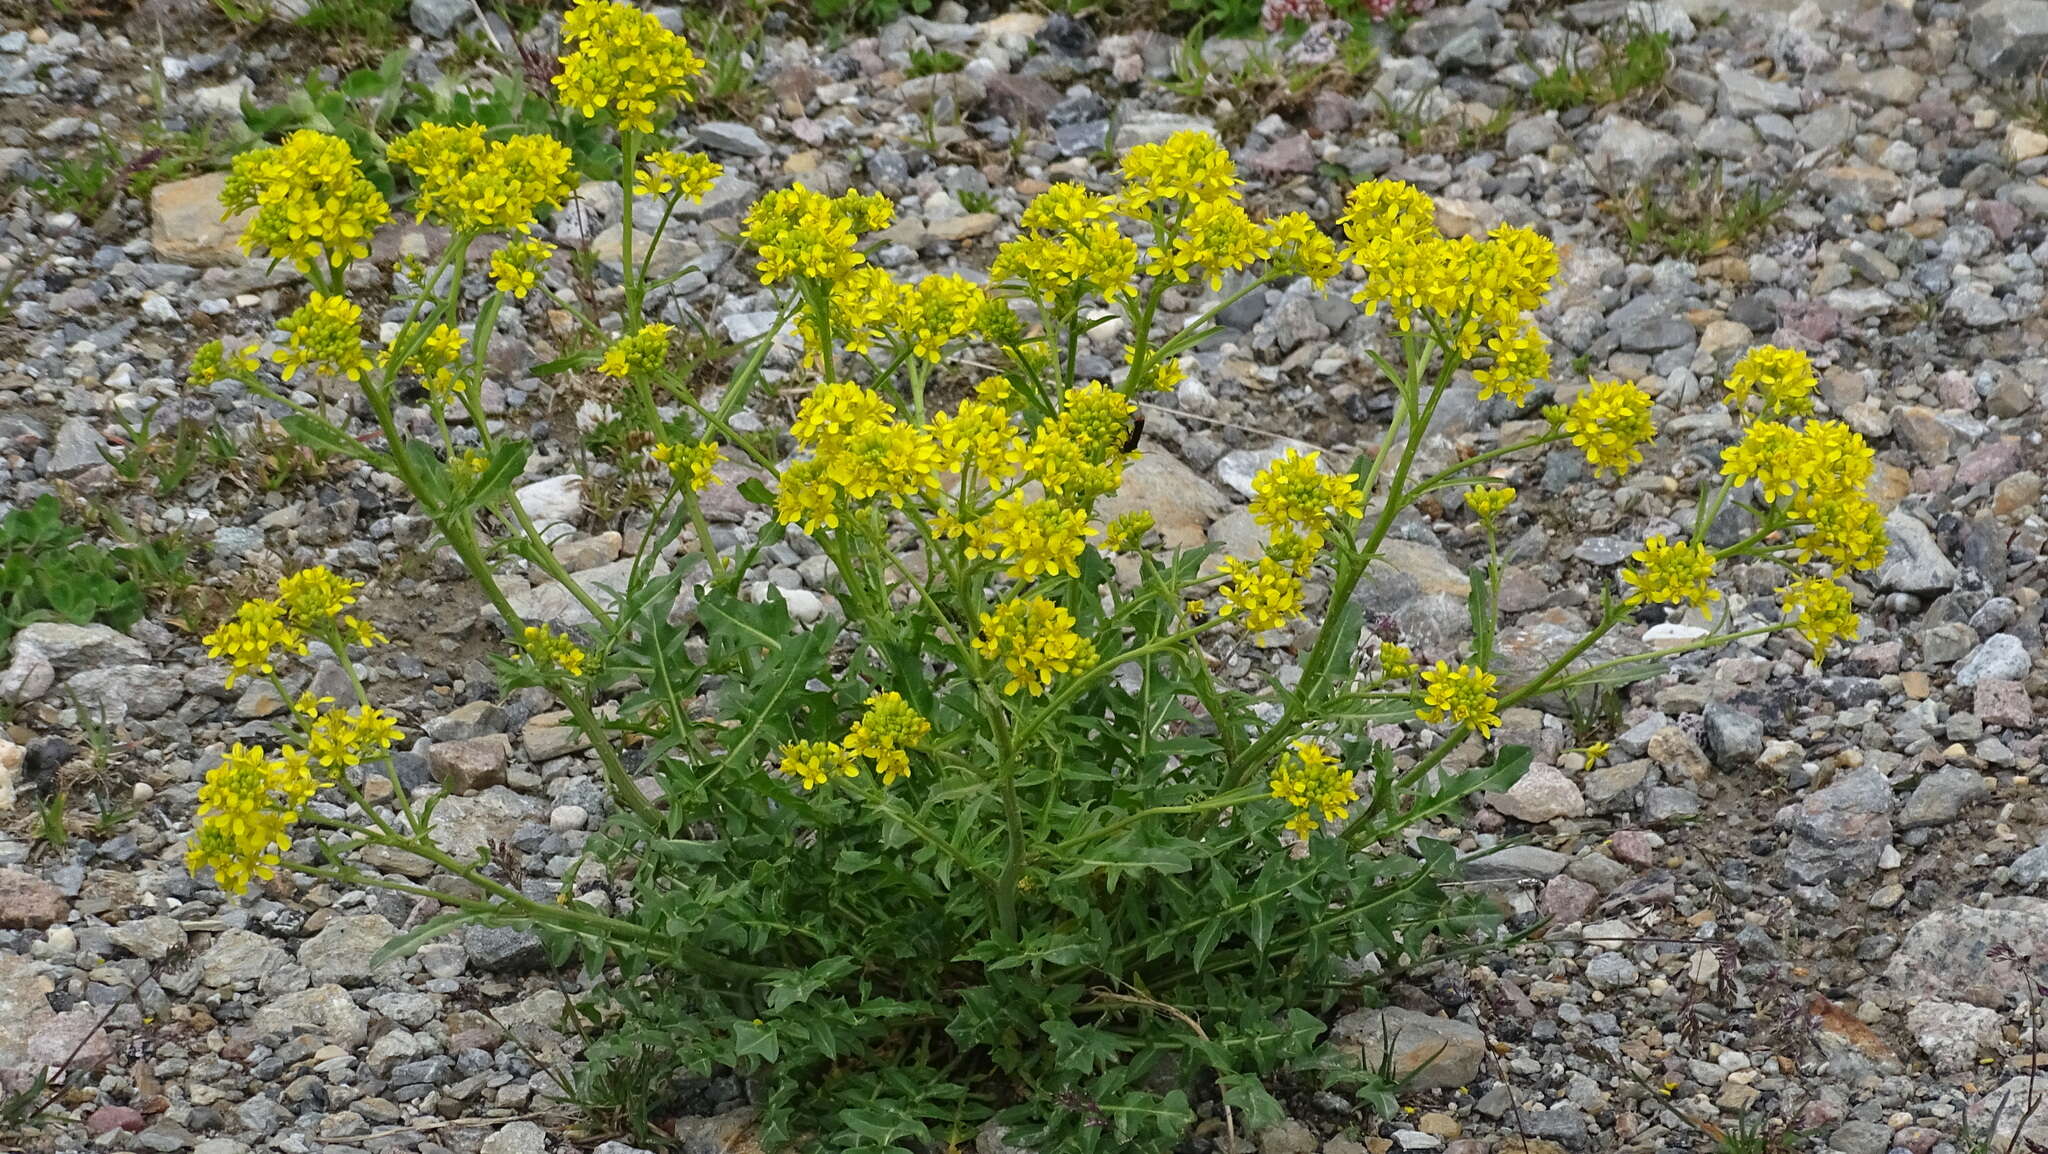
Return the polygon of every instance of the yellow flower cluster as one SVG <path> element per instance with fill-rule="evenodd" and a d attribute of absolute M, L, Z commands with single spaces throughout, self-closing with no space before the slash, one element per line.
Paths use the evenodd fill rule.
<path fill-rule="evenodd" d="M 450 403 L 456 394 L 467 388 L 467 381 L 456 371 L 467 343 L 459 329 L 444 323 L 435 325 L 404 360 L 403 367 L 417 374 L 435 402 L 444 405 Z M 396 351 L 386 348 L 379 364 L 388 366 Z"/>
<path fill-rule="evenodd" d="M 1123 188 L 1117 200 L 1125 212 L 1136 212 L 1160 201 L 1178 201 L 1194 204 L 1217 201 L 1234 201 L 1242 197 L 1234 160 L 1212 134 L 1198 131 L 1181 131 L 1162 142 L 1139 144 L 1126 152 L 1121 162 Z"/>
<path fill-rule="evenodd" d="M 582 676 L 588 655 L 571 640 L 543 625 L 527 625 L 522 632 L 522 646 L 530 660 L 539 668 L 557 670 L 572 676 Z"/>
<path fill-rule="evenodd" d="M 1545 414 L 1565 431 L 1595 469 L 1596 476 L 1604 476 L 1610 469 L 1619 476 L 1643 460 L 1641 447 L 1656 435 L 1650 415 L 1651 398 L 1633 382 L 1595 380 L 1580 392 L 1568 407 L 1547 409 Z"/>
<path fill-rule="evenodd" d="M 203 344 L 195 353 L 188 370 L 187 383 L 194 388 L 203 388 L 221 380 L 253 374 L 261 367 L 256 354 L 260 346 L 246 345 L 237 353 L 228 353 L 222 341 L 216 339 Z"/>
<path fill-rule="evenodd" d="M 1748 424 L 1741 442 L 1724 450 L 1722 474 L 1738 485 L 1754 482 L 1762 500 L 1780 509 L 1802 527 L 1797 543 L 1802 561 L 1825 560 L 1849 572 L 1872 569 L 1882 562 L 1888 542 L 1881 511 L 1865 492 L 1874 469 L 1874 454 L 1861 436 L 1840 422 L 1808 420 L 1798 429 L 1771 420 L 1759 420 Z"/>
<path fill-rule="evenodd" d="M 369 240 L 375 228 L 389 219 L 389 210 L 382 194 L 366 177 L 344 140 L 313 130 L 299 130 L 277 147 L 252 150 L 235 158 L 219 199 L 228 216 L 254 208 L 255 212 L 238 242 L 245 253 L 267 252 L 273 260 L 287 260 L 307 276 L 317 268 L 338 269 L 369 254 Z"/>
<path fill-rule="evenodd" d="M 1425 722 L 1436 723 L 1448 720 L 1454 724 L 1468 726 L 1482 737 L 1487 737 L 1501 720 L 1496 711 L 1499 703 L 1493 692 L 1497 679 L 1494 675 L 1467 664 L 1451 667 L 1446 661 L 1438 661 L 1432 669 L 1422 671 L 1423 707 L 1418 710 L 1418 717 Z"/>
<path fill-rule="evenodd" d="M 1121 393 L 1096 382 L 1064 391 L 1057 414 L 1039 424 L 1030 441 L 1023 467 L 1025 476 L 1040 483 L 1051 497 L 1079 506 L 1117 489 L 1121 483 L 1123 466 L 1133 457 L 1124 451 L 1136 413 L 1136 405 Z"/>
<path fill-rule="evenodd" d="M 1304 454 L 1291 448 L 1256 474 L 1252 483 L 1254 495 L 1249 508 L 1256 523 L 1274 529 L 1277 537 L 1282 531 L 1301 537 L 1311 551 L 1322 548 L 1324 531 L 1338 520 L 1356 520 L 1363 512 L 1363 494 L 1356 474 L 1333 474 L 1322 471 L 1319 450 Z"/>
<path fill-rule="evenodd" d="M 1225 149 L 1208 133 L 1189 131 L 1131 149 L 1122 160 L 1123 187 L 1113 198 L 1096 195 L 1073 183 L 1057 183 L 1036 198 L 1021 217 L 1022 235 L 1001 246 L 990 274 L 995 281 L 1025 286 L 1033 295 L 1069 306 L 1084 298 L 1097 297 L 1110 302 L 1135 292 L 1138 271 L 1178 283 L 1200 280 L 1219 291 L 1227 274 L 1268 260 L 1278 272 L 1308 276 L 1318 287 L 1342 268 L 1335 243 L 1305 214 L 1295 213 L 1264 221 L 1255 220 L 1242 208 L 1235 164 Z M 1151 226 L 1154 242 L 1143 247 L 1126 235 L 1115 217 L 1120 213 Z M 1172 388 L 1172 381 L 1150 381 L 1150 388 Z"/>
<path fill-rule="evenodd" d="M 852 382 L 828 382 L 817 386 L 799 407 L 791 432 L 812 457 L 785 468 L 777 513 L 783 523 L 799 523 L 809 532 L 836 525 L 840 499 L 859 501 L 881 496 L 898 505 L 909 495 L 935 490 L 943 453 L 928 429 L 897 419 L 895 407 L 873 390 Z"/>
<path fill-rule="evenodd" d="M 278 584 L 278 601 L 284 608 L 287 618 L 301 630 L 317 630 L 356 602 L 355 592 L 362 587 L 362 583 L 345 579 L 320 566 L 314 566 L 281 578 Z"/>
<path fill-rule="evenodd" d="M 1419 669 L 1412 653 L 1408 647 L 1389 641 L 1381 641 L 1378 650 L 1378 660 L 1385 678 L 1389 680 L 1401 680 L 1415 677 Z"/>
<path fill-rule="evenodd" d="M 1853 598 L 1849 589 L 1839 583 L 1819 578 L 1806 578 L 1791 582 L 1780 589 L 1782 615 L 1812 647 L 1817 662 L 1836 639 L 1854 639 L 1861 621 L 1853 607 Z"/>
<path fill-rule="evenodd" d="M 1090 641 L 1075 632 L 1075 618 L 1068 610 L 1045 597 L 1035 596 L 1008 600 L 980 616 L 980 634 L 973 646 L 982 657 L 1000 662 L 1011 677 L 1002 690 L 1007 696 L 1022 690 L 1032 696 L 1042 695 L 1050 686 L 1055 675 L 1071 673 L 1094 664 L 1098 654 Z"/>
<path fill-rule="evenodd" d="M 1804 352 L 1765 345 L 1751 350 L 1734 366 L 1724 384 L 1729 391 L 1728 403 L 1746 418 L 1752 396 L 1761 397 L 1761 414 L 1765 419 L 1778 420 L 1809 414 L 1814 409 L 1811 395 L 1818 385 L 1810 360 Z"/>
<path fill-rule="evenodd" d="M 992 489 L 1000 489 L 1024 460 L 1025 447 L 1012 422 L 1011 414 L 999 404 L 975 398 L 960 401 L 955 412 L 938 414 L 931 420 L 931 431 L 943 453 L 942 468 L 963 477 L 979 477 Z"/>
<path fill-rule="evenodd" d="M 315 291 L 309 301 L 279 321 L 277 326 L 288 334 L 286 344 L 272 354 L 273 361 L 282 366 L 281 378 L 289 382 L 302 368 L 357 380 L 373 366 L 364 347 L 361 332 L 361 308 L 345 298 Z"/>
<path fill-rule="evenodd" d="M 1143 540 L 1156 526 L 1155 516 L 1148 509 L 1119 514 L 1105 526 L 1101 548 L 1108 552 L 1133 552 L 1141 548 Z"/>
<path fill-rule="evenodd" d="M 980 307 L 986 298 L 985 289 L 957 275 L 943 274 L 927 277 L 908 290 L 897 306 L 901 313 L 900 324 L 912 355 L 931 364 L 939 363 L 948 344 L 963 337 L 973 329 Z"/>
<path fill-rule="evenodd" d="M 323 768 L 338 769 L 351 768 L 386 752 L 397 742 L 401 735 L 394 719 L 375 707 L 364 705 L 351 710 L 327 710 L 314 719 L 310 727 L 307 756 Z"/>
<path fill-rule="evenodd" d="M 610 345 L 598 366 L 599 374 L 620 379 L 641 379 L 660 371 L 667 363 L 673 326 L 661 323 L 650 323 L 631 333 L 620 337 Z"/>
<path fill-rule="evenodd" d="M 723 171 L 723 167 L 702 154 L 663 150 L 644 156 L 634 179 L 634 196 L 672 196 L 700 203 Z"/>
<path fill-rule="evenodd" d="M 591 119 L 607 111 L 624 131 L 653 132 L 655 116 L 672 104 L 694 100 L 691 84 L 706 68 L 681 36 L 666 29 L 655 15 L 612 0 L 578 0 L 563 20 L 563 37 L 571 50 L 561 57 L 561 71 L 552 79 L 564 103 Z"/>
<path fill-rule="evenodd" d="M 1270 554 L 1250 563 L 1231 557 L 1225 559 L 1219 570 L 1224 583 L 1217 592 L 1224 604 L 1217 614 L 1222 617 L 1241 616 L 1245 628 L 1253 633 L 1280 628 L 1302 613 L 1304 592 L 1301 571 L 1294 565 Z"/>
<path fill-rule="evenodd" d="M 1146 275 L 1168 277 L 1179 284 L 1205 276 L 1212 291 L 1221 291 L 1226 273 L 1243 269 L 1271 255 L 1271 244 L 1266 229 L 1254 221 L 1236 200 L 1218 198 L 1196 201 L 1163 244 L 1146 248 Z"/>
<path fill-rule="evenodd" d="M 1051 230 L 1033 229 L 1000 246 L 990 274 L 994 281 L 1023 286 L 1042 298 L 1066 300 L 1094 296 L 1111 302 L 1134 292 L 1140 252 L 1137 243 L 1123 234 L 1114 221 L 1086 219 Z M 1034 219 L 1028 209 L 1024 220 Z"/>
<path fill-rule="evenodd" d="M 715 465 L 724 458 L 719 444 L 714 441 L 705 440 L 694 442 L 660 442 L 648 452 L 651 459 L 666 468 L 674 482 L 692 492 L 700 492 L 719 480 L 713 470 Z"/>
<path fill-rule="evenodd" d="M 235 894 L 245 893 L 251 881 L 273 878 L 285 852 L 292 845 L 287 831 L 319 789 L 335 784 L 334 770 L 346 769 L 388 751 L 401 736 L 393 719 L 372 707 L 318 713 L 322 701 L 304 693 L 293 711 L 303 716 L 318 714 L 308 728 L 308 745 L 304 751 L 285 744 L 274 757 L 255 747 L 235 744 L 206 776 L 198 795 L 197 827 L 187 845 L 186 866 L 194 873 L 210 868 L 222 889 Z"/>
<path fill-rule="evenodd" d="M 1560 265 L 1552 242 L 1533 230 L 1502 224 L 1484 238 L 1443 236 L 1435 226 L 1435 206 L 1426 194 L 1400 181 L 1369 181 L 1354 187 L 1340 220 L 1347 242 L 1341 255 L 1357 267 L 1365 282 L 1354 296 L 1371 315 L 1384 306 L 1404 332 L 1421 319 L 1425 327 L 1448 336 L 1462 356 L 1471 356 L 1487 347 L 1496 361 L 1484 382 L 1491 391 L 1520 401 L 1533 381 L 1548 371 L 1548 355 L 1526 325 L 1526 314 L 1540 306 Z"/>
<path fill-rule="evenodd" d="M 234 617 L 220 625 L 202 639 L 210 658 L 228 660 L 231 666 L 225 685 L 232 689 L 238 677 L 250 673 L 271 674 L 275 672 L 275 655 L 280 652 L 304 654 L 308 651 L 303 634 L 286 620 L 283 607 L 274 600 L 252 599 L 239 606 Z"/>
<path fill-rule="evenodd" d="M 1517 495 L 1515 487 L 1499 485 L 1480 485 L 1466 492 L 1465 499 L 1467 506 L 1486 524 L 1491 525 L 1513 501 Z"/>
<path fill-rule="evenodd" d="M 887 692 L 870 696 L 865 703 L 867 710 L 849 731 L 844 743 L 850 752 L 875 762 L 875 770 L 885 786 L 909 774 L 907 750 L 919 747 L 931 730 L 931 725 L 897 692 Z"/>
<path fill-rule="evenodd" d="M 1349 805 L 1359 799 L 1353 774 L 1319 744 L 1312 741 L 1294 741 L 1289 752 L 1278 759 L 1269 777 L 1270 796 L 1293 805 L 1295 812 L 1283 826 L 1305 839 L 1324 823 L 1343 820 L 1349 816 Z"/>
<path fill-rule="evenodd" d="M 220 888 L 234 894 L 246 893 L 251 881 L 274 878 L 281 856 L 292 844 L 287 832 L 297 817 L 297 810 L 326 782 L 315 780 L 307 755 L 286 745 L 274 759 L 259 749 L 237 743 L 227 751 L 220 764 L 209 770 L 199 792 L 198 823 L 187 845 L 186 867 L 195 874 L 210 867 Z"/>
<path fill-rule="evenodd" d="M 1715 555 L 1702 544 L 1687 541 L 1669 542 L 1663 535 L 1651 535 L 1631 557 L 1642 567 L 1622 569 L 1621 578 L 1631 589 L 1625 600 L 1628 604 L 1637 605 L 1649 602 L 1664 604 L 1689 604 L 1711 617 L 1711 603 L 1720 599 L 1720 593 L 1709 586 L 1715 566 Z"/>
<path fill-rule="evenodd" d="M 489 263 L 489 271 L 495 288 L 523 300 L 538 282 L 540 271 L 555 250 L 554 246 L 539 240 L 525 239 L 508 243 L 492 253 Z"/>
<path fill-rule="evenodd" d="M 968 555 L 1005 561 L 1007 575 L 1022 581 L 1044 576 L 1079 576 L 1078 561 L 1094 529 L 1088 525 L 1088 511 L 1053 500 L 1032 500 L 1020 494 L 1002 498 L 981 518 L 963 527 Z"/>
<path fill-rule="evenodd" d="M 806 740 L 784 744 L 781 748 L 781 767 L 784 772 L 798 778 L 806 792 L 828 783 L 835 776 L 851 778 L 859 776 L 859 766 L 851 752 L 838 743 Z"/>
<path fill-rule="evenodd" d="M 570 149 L 549 135 L 523 134 L 499 141 L 487 140 L 485 126 L 428 123 L 391 141 L 387 158 L 414 171 L 419 188 L 414 207 L 420 219 L 442 224 L 458 234 L 527 233 L 542 208 L 559 208 L 573 190 Z"/>
<path fill-rule="evenodd" d="M 231 689 L 237 678 L 248 673 L 274 674 L 277 653 L 307 654 L 306 635 L 311 634 L 336 645 L 350 640 L 366 646 L 382 639 L 368 624 L 342 612 L 353 603 L 361 583 L 343 579 L 317 565 L 280 579 L 277 598 L 248 600 L 238 607 L 236 615 L 202 638 L 211 658 L 226 658 L 231 666 L 225 685 Z"/>
<path fill-rule="evenodd" d="M 850 192 L 835 198 L 811 190 L 800 184 L 764 195 L 748 209 L 741 236 L 758 251 L 760 280 L 765 286 L 796 277 L 836 281 L 866 261 L 858 246 L 860 235 L 888 227 L 893 218 L 893 205 L 884 195 Z"/>
<path fill-rule="evenodd" d="M 1547 341 L 1534 324 L 1524 324 L 1518 328 L 1503 327 L 1488 339 L 1486 346 L 1491 355 L 1490 364 L 1473 372 L 1481 387 L 1477 399 L 1484 400 L 1500 395 L 1518 406 L 1524 403 L 1537 382 L 1549 378 L 1551 362 Z"/>

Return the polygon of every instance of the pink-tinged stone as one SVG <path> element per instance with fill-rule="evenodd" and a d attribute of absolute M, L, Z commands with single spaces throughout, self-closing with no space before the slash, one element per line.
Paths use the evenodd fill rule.
<path fill-rule="evenodd" d="M 1560 923 L 1582 922 L 1599 898 L 1599 892 L 1590 884 L 1565 875 L 1560 875 L 1547 882 L 1541 894 L 1540 908 L 1545 915 Z"/>
<path fill-rule="evenodd" d="M 1654 861 L 1655 848 L 1648 832 L 1640 830 L 1622 830 L 1612 835 L 1609 844 L 1610 853 L 1617 860 L 1629 865 L 1648 868 Z"/>
<path fill-rule="evenodd" d="M 129 1106 L 110 1105 L 98 1108 L 89 1115 L 85 1123 L 88 1133 L 96 1137 L 117 1130 L 137 1133 L 146 1127 L 146 1118 L 138 1111 Z"/>

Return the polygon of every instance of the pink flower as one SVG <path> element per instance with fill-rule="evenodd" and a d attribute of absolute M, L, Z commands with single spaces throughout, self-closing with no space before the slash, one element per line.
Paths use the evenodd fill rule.
<path fill-rule="evenodd" d="M 1289 20 L 1298 20 L 1306 24 L 1312 24 L 1330 17 L 1330 10 L 1325 0 L 1264 0 L 1261 16 L 1261 23 L 1264 29 L 1270 32 L 1281 30 Z"/>

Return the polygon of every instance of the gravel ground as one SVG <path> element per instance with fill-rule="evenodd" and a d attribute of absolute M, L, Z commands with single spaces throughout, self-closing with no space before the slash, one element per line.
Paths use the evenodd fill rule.
<path fill-rule="evenodd" d="M 770 28 L 749 59 L 761 99 L 695 131 L 729 175 L 665 243 L 670 267 L 697 266 L 654 301 L 735 339 L 762 331 L 773 310 L 728 239 L 746 203 L 784 182 L 879 188 L 900 206 L 877 260 L 899 272 L 983 269 L 1028 199 L 1056 179 L 1106 183 L 1114 146 L 1212 125 L 1239 154 L 1255 208 L 1332 217 L 1350 176 L 1396 176 L 1437 195 L 1447 231 L 1529 223 L 1558 239 L 1566 270 L 1543 318 L 1561 367 L 1639 379 L 1660 401 L 1650 465 L 1616 488 L 1564 457 L 1515 466 L 1502 654 L 1512 669 L 1547 661 L 1586 620 L 1638 535 L 1686 516 L 1694 483 L 1730 430 L 1717 381 L 1752 342 L 1804 348 L 1822 369 L 1821 408 L 1870 438 L 1894 551 L 1866 584 L 1864 635 L 1819 673 L 1777 638 L 1685 658 L 1672 673 L 1623 688 L 1604 717 L 1514 709 L 1504 727 L 1538 768 L 1448 834 L 1468 850 L 1517 841 L 1472 870 L 1541 939 L 1392 990 L 1389 1007 L 1336 1021 L 1333 1046 L 1394 1034 L 1403 1059 L 1441 1052 L 1386 1121 L 1329 1092 L 1291 1096 L 1292 1122 L 1244 1140 L 1261 1152 L 1713 1150 L 1716 1133 L 1758 1131 L 1845 1154 L 2005 1150 L 2025 1110 L 2037 976 L 2048 960 L 2048 811 L 2040 797 L 2044 535 L 2048 103 L 2028 81 L 2048 57 L 2048 0 L 1951 3 L 1587 2 L 1441 5 L 1385 44 L 1376 68 L 1288 93 L 1240 79 L 1184 84 L 1173 38 L 1097 20 L 944 7 L 833 47 Z M 183 390 L 185 358 L 204 339 L 263 340 L 304 291 L 296 276 L 243 264 L 213 204 L 219 176 L 170 181 L 81 220 L 28 189 L 104 134 L 129 141 L 232 114 L 244 91 L 274 100 L 338 51 L 286 31 L 237 32 L 183 0 L 115 12 L 0 20 L 0 346 L 0 511 L 50 493 L 189 548 L 197 585 L 129 629 L 31 625 L 2 656 L 0 887 L 0 1085 L 71 1057 L 54 1122 L 20 1140 L 27 1149 L 535 1154 L 626 1147 L 578 1137 L 547 1073 L 579 1049 L 558 1027 L 580 978 L 549 972 L 529 935 L 477 930 L 373 970 L 375 948 L 435 909 L 385 892 L 280 885 L 235 901 L 185 875 L 181 849 L 199 780 L 228 742 L 265 734 L 282 705 L 266 687 L 226 692 L 193 627 L 279 573 L 317 562 L 367 581 L 368 614 L 406 644 L 376 652 L 372 690 L 418 740 L 399 764 L 414 785 L 446 779 L 442 834 L 452 845 L 500 844 L 536 886 L 559 879 L 607 811 L 596 773 L 544 697 L 500 694 L 485 664 L 493 628 L 390 485 L 291 454 L 265 408 L 232 386 Z M 1175 544 L 1255 542 L 1248 479 L 1293 437 L 1347 456 L 1377 436 L 1390 406 L 1361 351 L 1377 329 L 1337 290 L 1320 299 L 1301 284 L 1240 303 L 1175 395 L 1158 398 L 1127 491 Z M 567 332 L 536 296 L 494 343 L 489 411 L 536 439 L 528 503 L 575 528 L 562 557 L 600 585 L 620 550 L 620 477 L 579 445 L 602 408 L 576 381 L 531 376 Z M 1425 654 L 1448 653 L 1466 634 L 1463 568 L 1483 544 L 1456 508 L 1413 516 L 1361 597 Z M 1783 196 L 1770 226 L 1697 260 L 1631 250 L 1615 207 L 1648 177 L 1674 206 L 1713 175 Z M 1549 114 L 1518 98 L 1562 53 L 1629 18 L 1670 35 L 1674 66 L 1659 91 Z M 215 429 L 238 449 L 164 493 L 115 469 L 136 420 L 157 407 Z M 412 0 L 412 71 L 430 81 L 486 36 L 469 4 Z M 557 274 L 602 301 L 618 206 L 595 189 L 552 227 L 593 259 Z M 707 1081 L 681 1130 L 691 1151 L 749 1150 L 740 1085 Z M 820 556 L 791 540 L 761 570 L 804 615 L 837 612 Z M 1464 403 L 1428 447 L 1442 461 L 1490 447 L 1535 412 Z M 434 238 L 394 225 L 357 286 L 374 300 L 398 254 Z M 1230 653 L 1234 676 L 1285 675 L 1295 641 Z M 37 816 L 58 789 L 71 796 L 71 835 L 52 845 Z M 751 535 L 762 514 L 737 501 L 710 509 L 719 534 Z M 905 81 L 914 50 L 962 56 L 962 71 Z M 1210 39 L 1212 70 L 1285 45 Z M 559 588 L 524 593 L 536 616 L 574 621 Z M 1592 726 L 1614 749 L 1593 769 L 1568 752 Z M 1220 1150 L 1224 1127 L 1212 1118 L 1182 1148 Z M 1768 593 L 1768 572 L 1737 573 L 1740 592 Z M 2025 1121 L 2048 1144 L 2048 1109 Z"/>

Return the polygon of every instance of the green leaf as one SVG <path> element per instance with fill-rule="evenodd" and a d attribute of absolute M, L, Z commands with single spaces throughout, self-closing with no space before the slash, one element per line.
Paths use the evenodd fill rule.
<path fill-rule="evenodd" d="M 780 1055 L 780 1045 L 775 1031 L 765 1025 L 745 1020 L 735 1020 L 732 1027 L 735 1057 L 756 1057 L 767 1063 L 774 1063 Z"/>
<path fill-rule="evenodd" d="M 1281 1103 L 1266 1089 L 1258 1075 L 1251 1073 L 1234 1073 L 1220 1077 L 1217 1082 L 1222 1090 L 1225 1105 L 1243 1111 L 1242 1131 L 1253 1133 L 1281 1124 L 1286 1116 Z"/>
<path fill-rule="evenodd" d="M 1070 881 L 1099 872 L 1103 874 L 1106 888 L 1113 893 L 1121 880 L 1128 876 L 1149 871 L 1171 874 L 1185 873 L 1192 868 L 1194 857 L 1202 852 L 1200 846 L 1186 839 L 1170 838 L 1152 845 L 1145 842 L 1134 832 L 1107 842 L 1097 842 L 1071 858 L 1077 864 L 1059 876 L 1059 881 Z"/>
<path fill-rule="evenodd" d="M 409 956 L 420 946 L 445 935 L 467 924 L 483 922 L 483 918 L 473 911 L 455 911 L 437 915 L 422 924 L 389 939 L 374 952 L 369 965 L 374 969 L 393 959 Z"/>
<path fill-rule="evenodd" d="M 1089 1074 L 1116 1061 L 1117 1057 L 1131 1047 L 1130 1039 L 1097 1027 L 1078 1025 L 1066 1018 L 1052 1018 L 1040 1024 L 1056 1050 L 1055 1068 L 1077 1074 Z"/>
<path fill-rule="evenodd" d="M 450 473 L 433 445 L 421 439 L 410 438 L 403 440 L 399 448 L 409 463 L 414 475 L 414 495 L 431 515 L 453 509 L 454 496 Z"/>
<path fill-rule="evenodd" d="M 347 457 L 369 463 L 380 469 L 389 469 L 385 454 L 373 451 L 356 439 L 345 434 L 329 423 L 301 414 L 294 413 L 283 417 L 280 423 L 300 444 L 320 452 Z"/>
<path fill-rule="evenodd" d="M 1468 571 L 1469 588 L 1468 599 L 1468 613 L 1472 629 L 1474 664 L 1482 669 L 1491 666 L 1493 658 L 1497 621 L 1491 595 L 1491 586 L 1486 566 L 1474 565 Z"/>
<path fill-rule="evenodd" d="M 458 510 L 475 508 L 496 502 L 523 474 L 532 449 L 530 443 L 523 441 L 501 441 L 495 447 L 482 473 L 477 477 L 460 503 Z"/>

